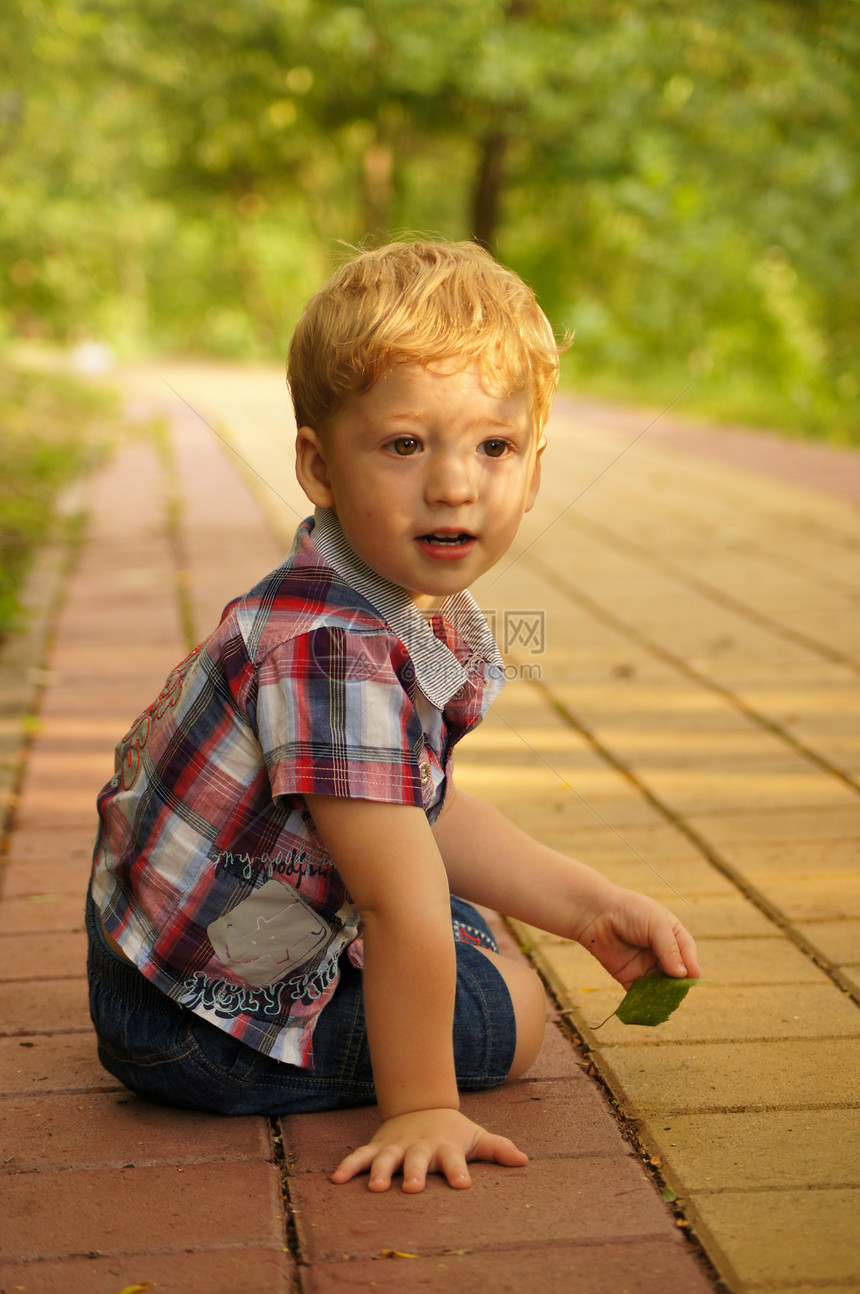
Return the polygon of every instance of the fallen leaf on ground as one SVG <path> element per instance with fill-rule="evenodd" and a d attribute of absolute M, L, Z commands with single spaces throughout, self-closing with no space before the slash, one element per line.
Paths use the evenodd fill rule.
<path fill-rule="evenodd" d="M 634 980 L 621 1003 L 613 1013 L 622 1023 L 631 1025 L 652 1026 L 665 1022 L 679 1005 L 691 988 L 702 982 L 698 979 L 669 977 L 657 968 Z M 609 1017 L 594 1028 L 602 1027 L 613 1016 Z"/>

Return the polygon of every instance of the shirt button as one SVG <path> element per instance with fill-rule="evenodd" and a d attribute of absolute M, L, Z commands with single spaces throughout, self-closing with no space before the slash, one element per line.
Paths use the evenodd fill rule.
<path fill-rule="evenodd" d="M 427 785 L 431 779 L 431 767 L 429 762 L 420 762 L 419 768 L 420 780 L 422 785 Z"/>

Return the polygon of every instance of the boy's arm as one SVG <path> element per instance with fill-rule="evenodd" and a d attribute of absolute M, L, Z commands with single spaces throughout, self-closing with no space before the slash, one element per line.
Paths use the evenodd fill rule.
<path fill-rule="evenodd" d="M 433 829 L 448 875 L 451 890 L 463 898 L 517 918 L 546 931 L 581 942 L 624 987 L 659 963 L 667 975 L 699 977 L 700 972 L 694 941 L 681 923 L 662 904 L 616 885 L 591 868 L 535 841 L 491 806 L 470 795 L 453 790 Z"/>
<path fill-rule="evenodd" d="M 308 807 L 323 840 L 362 916 L 364 940 L 364 1005 L 375 1084 L 382 1123 L 372 1142 L 347 1156 L 332 1178 L 340 1183 L 370 1168 L 370 1189 L 387 1190 L 393 1173 L 403 1167 L 405 1191 L 421 1191 L 428 1171 L 442 1171 L 453 1187 L 469 1186 L 467 1159 L 483 1158 L 514 1165 L 527 1160 L 506 1138 L 494 1137 L 460 1114 L 452 1044 L 456 967 L 446 870 L 422 809 L 334 797 L 307 796 Z"/>

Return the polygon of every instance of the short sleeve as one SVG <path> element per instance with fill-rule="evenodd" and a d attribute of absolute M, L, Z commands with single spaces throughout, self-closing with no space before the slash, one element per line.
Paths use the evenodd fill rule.
<path fill-rule="evenodd" d="M 274 795 L 315 794 L 365 799 L 420 807 L 423 803 L 420 764 L 424 740 L 421 722 L 413 700 L 414 668 L 403 644 L 388 631 L 357 632 L 339 627 L 319 627 L 278 646 L 259 664 L 256 706 L 256 729 Z"/>

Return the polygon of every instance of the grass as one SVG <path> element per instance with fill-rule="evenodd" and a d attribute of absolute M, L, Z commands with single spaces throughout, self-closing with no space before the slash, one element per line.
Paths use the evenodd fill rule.
<path fill-rule="evenodd" d="M 669 416 L 693 422 L 767 429 L 795 438 L 815 439 L 837 446 L 860 445 L 860 403 L 853 394 L 843 395 L 834 388 L 811 393 L 803 386 L 790 390 L 764 379 L 754 380 L 746 375 L 694 378 L 686 368 L 656 365 L 650 374 L 637 368 L 626 374 L 622 367 L 591 370 L 572 354 L 562 359 L 561 389 L 570 393 L 649 407 L 658 411 L 675 402 Z"/>
<path fill-rule="evenodd" d="M 55 532 L 57 499 L 64 488 L 92 468 L 104 453 L 108 425 L 116 415 L 116 397 L 104 390 L 64 376 L 17 370 L 0 364 L 0 610 L 0 641 L 18 625 L 21 615 L 20 594 L 35 550 Z"/>

